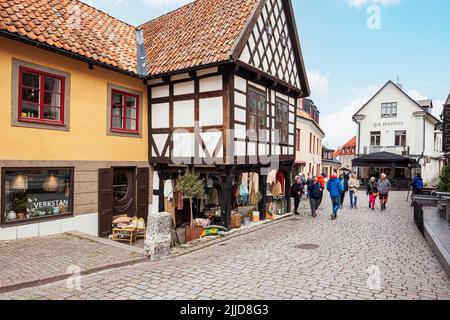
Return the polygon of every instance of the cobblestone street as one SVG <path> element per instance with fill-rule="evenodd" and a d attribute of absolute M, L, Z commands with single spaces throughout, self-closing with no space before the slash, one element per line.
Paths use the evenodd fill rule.
<path fill-rule="evenodd" d="M 367 200 L 360 194 L 360 210 L 351 210 L 346 204 L 337 221 L 331 221 L 329 215 L 330 200 L 326 196 L 318 217 L 314 219 L 308 216 L 291 219 L 184 256 L 153 263 L 144 263 L 89 275 L 81 277 L 81 290 L 67 289 L 64 281 L 0 295 L 1 299 L 450 299 L 450 281 L 430 247 L 414 225 L 411 209 L 405 201 L 406 193 L 393 192 L 386 212 L 369 210 Z M 300 244 L 316 244 L 318 248 L 310 250 L 299 249 Z M 380 270 L 380 289 L 376 288 L 377 283 L 376 272 Z M 375 287 L 368 286 L 368 280 L 375 278 Z"/>

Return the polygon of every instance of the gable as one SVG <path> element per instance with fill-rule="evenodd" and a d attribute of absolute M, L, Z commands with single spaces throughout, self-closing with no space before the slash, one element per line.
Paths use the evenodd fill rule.
<path fill-rule="evenodd" d="M 289 1 L 279 0 L 262 0 L 259 10 L 254 13 L 259 15 L 241 52 L 238 59 L 243 62 L 287 83 L 296 88 L 302 89 L 306 92 L 309 92 L 309 88 L 305 88 L 307 81 L 302 82 L 301 77 L 306 77 L 302 63 L 302 59 L 295 27 L 293 20 L 292 9 Z"/>

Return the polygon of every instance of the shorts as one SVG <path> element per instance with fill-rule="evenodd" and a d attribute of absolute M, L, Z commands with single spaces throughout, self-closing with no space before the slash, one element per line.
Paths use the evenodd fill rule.
<path fill-rule="evenodd" d="M 379 197 L 380 200 L 383 201 L 387 201 L 388 199 L 388 194 L 380 194 Z"/>

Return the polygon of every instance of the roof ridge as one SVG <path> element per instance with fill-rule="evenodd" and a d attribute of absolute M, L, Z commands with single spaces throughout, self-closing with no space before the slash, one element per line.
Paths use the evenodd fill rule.
<path fill-rule="evenodd" d="M 137 26 L 139 29 L 146 25 L 156 21 L 172 14 L 173 14 L 178 11 L 194 4 L 198 1 L 196 0 L 194 0 L 182 6 L 172 10 L 162 15 L 156 17 L 152 19 Z"/>
<path fill-rule="evenodd" d="M 109 17 L 137 30 L 138 28 L 138 27 L 133 25 L 113 16 L 110 14 L 87 3 L 82 0 L 68 0 L 71 2 L 77 2 L 82 4 L 93 9 L 98 12 L 104 14 Z M 47 0 L 50 1 L 54 1 L 52 0 Z"/>

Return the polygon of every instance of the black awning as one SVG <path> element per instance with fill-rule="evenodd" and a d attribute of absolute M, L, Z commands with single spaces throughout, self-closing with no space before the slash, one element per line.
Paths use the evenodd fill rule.
<path fill-rule="evenodd" d="M 352 161 L 354 167 L 385 167 L 408 168 L 416 168 L 420 167 L 419 163 L 414 159 L 407 157 L 391 153 L 385 152 L 381 152 L 379 153 L 375 153 L 357 158 Z"/>

